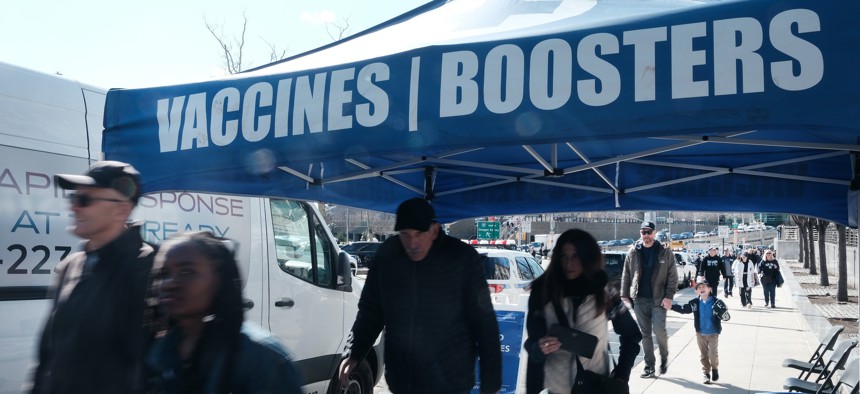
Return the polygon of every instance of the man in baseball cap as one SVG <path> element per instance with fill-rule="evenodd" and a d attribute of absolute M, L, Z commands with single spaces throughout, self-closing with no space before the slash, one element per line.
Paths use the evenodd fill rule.
<path fill-rule="evenodd" d="M 68 195 L 74 217 L 73 233 L 84 240 L 83 250 L 70 255 L 58 264 L 55 270 L 58 276 L 53 308 L 47 319 L 41 338 L 38 365 L 32 381 L 32 393 L 88 392 L 142 393 L 145 345 L 152 338 L 145 326 L 145 299 L 155 252 L 153 247 L 143 242 L 139 226 L 126 224 L 140 196 L 139 174 L 130 164 L 113 161 L 102 161 L 93 164 L 84 175 L 59 174 L 55 179 L 61 188 L 75 191 Z"/>
<path fill-rule="evenodd" d="M 501 386 L 501 348 L 497 323 L 483 270 L 483 259 L 471 246 L 442 232 L 433 207 L 424 198 L 414 198 L 402 202 L 397 209 L 395 226 L 398 236 L 387 239 L 377 251 L 360 299 L 358 313 L 352 329 L 352 341 L 340 366 L 339 379 L 345 387 L 350 373 L 356 369 L 384 327 L 386 358 L 399 362 L 386 364 L 385 377 L 392 392 L 415 391 L 414 382 L 422 382 L 421 390 L 428 392 L 468 392 L 475 383 L 476 360 L 479 366 L 481 392 L 491 393 L 498 392 Z M 432 284 L 433 292 L 442 296 L 429 297 L 422 290 L 423 284 Z M 435 373 L 440 365 L 445 365 L 446 374 Z M 445 326 L 445 330 L 425 329 L 432 326 Z"/>
<path fill-rule="evenodd" d="M 132 166 L 126 163 L 115 161 L 100 161 L 92 165 L 85 175 L 60 174 L 56 175 L 59 186 L 68 190 L 73 190 L 82 186 L 96 188 L 113 189 L 135 205 L 140 197 L 140 183 L 138 171 Z"/>
<path fill-rule="evenodd" d="M 666 313 L 672 306 L 672 301 L 678 285 L 678 276 L 673 252 L 656 240 L 655 225 L 652 221 L 644 221 L 640 227 L 641 239 L 631 246 L 625 258 L 620 290 L 622 298 L 632 305 L 638 324 L 643 335 L 642 346 L 645 366 L 641 378 L 652 378 L 667 372 L 669 359 L 668 334 L 666 327 Z M 656 359 L 652 331 L 656 340 L 660 355 L 659 371 L 655 369 Z"/>

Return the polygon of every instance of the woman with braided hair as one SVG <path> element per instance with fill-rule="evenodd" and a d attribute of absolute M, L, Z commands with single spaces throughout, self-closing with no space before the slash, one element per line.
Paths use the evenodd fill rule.
<path fill-rule="evenodd" d="M 204 232 L 196 233 L 182 233 L 168 239 L 161 247 L 155 259 L 155 267 L 160 267 L 158 278 L 159 302 L 170 321 L 167 333 L 154 344 L 147 361 L 152 373 L 149 380 L 148 393 L 280 393 L 299 394 L 298 376 L 286 351 L 273 337 L 261 328 L 245 322 L 242 301 L 241 279 L 235 259 L 223 240 Z"/>

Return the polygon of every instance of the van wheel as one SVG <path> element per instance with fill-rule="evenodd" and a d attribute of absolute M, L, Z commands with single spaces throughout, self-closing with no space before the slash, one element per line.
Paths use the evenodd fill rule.
<path fill-rule="evenodd" d="M 330 385 L 329 394 L 372 394 L 374 389 L 373 384 L 373 379 L 370 367 L 366 360 L 362 360 L 356 369 L 348 376 L 348 382 L 346 387 L 341 387 L 339 383 L 337 375 L 332 379 L 332 381 Z"/>

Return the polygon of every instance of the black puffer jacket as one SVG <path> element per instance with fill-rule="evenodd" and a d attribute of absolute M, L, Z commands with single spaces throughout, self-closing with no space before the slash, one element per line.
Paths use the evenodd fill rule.
<path fill-rule="evenodd" d="M 142 241 L 139 226 L 131 226 L 121 236 L 94 252 L 99 258 L 91 273 L 83 274 L 88 253 L 80 252 L 71 255 L 57 266 L 58 280 L 54 305 L 41 337 L 38 366 L 34 376 L 32 393 L 111 393 L 124 394 L 142 392 L 143 366 L 148 331 L 143 326 L 145 297 L 155 252 L 154 248 Z"/>
<path fill-rule="evenodd" d="M 498 327 L 480 257 L 472 247 L 455 238 L 440 233 L 424 260 L 417 262 L 410 261 L 397 237 L 385 241 L 376 254 L 360 299 L 358 315 L 352 329 L 351 341 L 345 355 L 355 360 L 364 358 L 381 331 L 385 327 L 385 376 L 392 393 L 421 393 L 464 392 L 471 390 L 475 382 L 475 360 L 480 355 L 481 392 L 497 392 L 501 387 L 501 351 Z"/>

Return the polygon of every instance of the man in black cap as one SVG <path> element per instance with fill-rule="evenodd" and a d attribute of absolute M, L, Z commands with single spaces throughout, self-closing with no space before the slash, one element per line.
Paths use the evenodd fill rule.
<path fill-rule="evenodd" d="M 660 374 L 666 374 L 668 366 L 668 336 L 666 328 L 666 312 L 671 308 L 674 295 L 678 287 L 678 277 L 674 255 L 670 249 L 665 247 L 655 239 L 655 223 L 646 220 L 640 227 L 641 239 L 631 246 L 625 259 L 621 283 L 621 297 L 632 303 L 637 322 L 643 335 L 642 346 L 644 354 L 645 367 L 641 377 L 650 378 L 655 376 L 655 360 L 652 332 L 655 334 L 661 357 Z"/>
<path fill-rule="evenodd" d="M 155 249 L 142 241 L 139 226 L 128 226 L 127 222 L 140 196 L 139 173 L 129 164 L 113 161 L 104 161 L 93 164 L 85 175 L 57 174 L 56 179 L 62 189 L 74 190 L 74 194 L 68 195 L 74 217 L 73 233 L 84 240 L 83 249 L 60 262 L 56 269 L 54 303 L 42 333 L 36 370 L 33 376 L 32 393 L 139 393 L 143 391 L 143 362 L 148 333 L 144 326 L 145 301 Z"/>
<path fill-rule="evenodd" d="M 501 389 L 501 352 L 498 326 L 490 297 L 479 254 L 470 246 L 441 232 L 431 205 L 423 199 L 415 198 L 403 202 L 397 209 L 395 229 L 400 234 L 385 241 L 376 254 L 359 301 L 359 309 L 339 371 L 341 384 L 345 387 L 348 377 L 361 363 L 381 331 L 385 328 L 385 377 L 391 391 L 397 393 L 438 392 L 470 392 L 475 382 L 475 360 L 480 357 L 480 388 L 482 393 L 495 393 Z"/>

